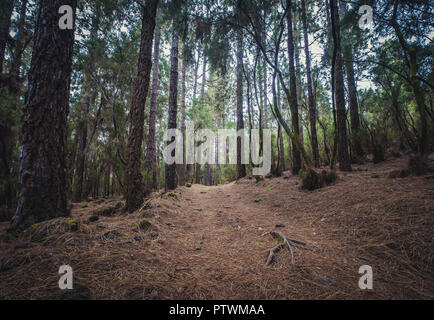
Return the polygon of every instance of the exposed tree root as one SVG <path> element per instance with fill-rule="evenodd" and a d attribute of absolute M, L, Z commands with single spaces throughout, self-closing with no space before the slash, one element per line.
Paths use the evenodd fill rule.
<path fill-rule="evenodd" d="M 275 259 L 275 254 L 286 246 L 287 246 L 291 254 L 291 262 L 293 266 L 294 264 L 294 256 L 292 248 L 290 242 L 294 243 L 295 244 L 306 245 L 306 243 L 302 241 L 297 240 L 288 238 L 279 232 L 275 231 L 271 231 L 270 233 L 273 238 L 283 239 L 282 240 L 283 242 L 273 248 L 269 251 L 269 253 L 265 266 L 269 266 Z"/>

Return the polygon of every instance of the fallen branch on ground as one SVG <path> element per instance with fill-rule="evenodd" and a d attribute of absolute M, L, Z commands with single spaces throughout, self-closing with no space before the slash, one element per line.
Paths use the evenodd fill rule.
<path fill-rule="evenodd" d="M 292 242 L 296 244 L 305 245 L 306 245 L 306 243 L 298 240 L 288 238 L 279 232 L 275 231 L 271 231 L 270 233 L 273 237 L 274 238 L 282 239 L 283 242 L 273 248 L 269 251 L 269 253 L 265 266 L 269 266 L 275 259 L 275 254 L 286 246 L 287 246 L 291 254 L 291 261 L 294 266 L 294 256 L 292 248 L 290 244 L 290 242 Z"/>
<path fill-rule="evenodd" d="M 285 238 L 290 242 L 294 243 L 295 244 L 299 244 L 305 246 L 308 244 L 302 241 L 293 239 L 286 237 L 279 232 L 275 231 L 271 231 L 270 234 L 275 238 L 281 238 L 285 239 Z"/>

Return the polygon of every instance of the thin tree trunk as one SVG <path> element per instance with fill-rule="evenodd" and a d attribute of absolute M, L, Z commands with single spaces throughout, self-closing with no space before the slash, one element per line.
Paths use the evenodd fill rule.
<path fill-rule="evenodd" d="M 420 87 L 419 80 L 417 76 L 418 71 L 416 46 L 408 45 L 397 22 L 397 14 L 399 1 L 395 0 L 394 3 L 392 21 L 392 25 L 398 38 L 400 44 L 404 52 L 409 71 L 410 85 L 413 91 L 419 116 L 420 126 L 420 132 L 418 136 L 419 153 L 424 156 L 429 151 L 428 138 L 428 128 L 426 108 L 423 90 Z"/>
<path fill-rule="evenodd" d="M 294 43 L 292 27 L 292 13 L 291 6 L 292 8 L 291 0 L 287 0 L 287 5 L 288 9 L 287 16 L 288 40 L 287 38 L 288 46 L 288 51 L 290 74 L 290 96 L 291 94 L 290 103 L 291 110 L 292 128 L 295 139 L 299 139 L 299 118 L 297 102 L 297 95 L 296 78 L 294 62 Z M 298 174 L 301 168 L 301 159 L 300 152 L 297 147 L 293 140 L 292 143 L 292 158 L 293 162 L 292 171 L 293 174 Z"/>
<path fill-rule="evenodd" d="M 23 0 L 20 10 L 20 14 L 18 24 L 18 29 L 12 61 L 7 84 L 10 96 L 10 109 L 5 112 L 3 121 L 0 125 L 0 141 L 1 145 L 0 154 L 1 159 L 0 170 L 0 181 L 4 184 L 3 195 L 0 196 L 0 206 L 5 204 L 8 208 L 12 209 L 16 203 L 15 191 L 16 185 L 15 180 L 11 173 L 14 171 L 12 167 L 12 159 L 14 156 L 14 152 L 16 141 L 16 136 L 14 128 L 17 125 L 12 113 L 17 111 L 20 98 L 21 98 L 21 85 L 22 79 L 20 75 L 20 69 L 22 65 L 22 57 L 24 46 L 24 29 L 26 18 L 27 0 Z M 0 23 L 7 23 L 7 20 Z M 0 84 L 0 89 L 4 85 Z M 4 9 L 8 10 L 7 5 Z M 5 15 L 4 11 L 1 15 Z M 2 25 L 0 29 L 4 27 Z"/>
<path fill-rule="evenodd" d="M 263 113 L 262 117 L 263 121 L 263 128 L 268 129 L 268 104 L 267 93 L 268 89 L 267 78 L 267 65 L 268 64 L 264 63 L 264 67 L 263 76 L 264 77 L 263 82 L 264 86 L 263 89 L 263 93 L 264 97 L 263 98 Z"/>
<path fill-rule="evenodd" d="M 204 102 L 204 98 L 206 82 L 206 75 L 207 59 L 205 55 L 205 48 L 203 48 L 203 67 L 202 82 L 201 87 L 200 98 L 202 105 Z M 201 163 L 200 165 L 202 155 L 201 153 L 197 153 L 198 158 L 196 162 L 196 184 L 200 184 L 202 179 L 201 174 Z M 197 147 L 198 149 L 201 143 L 197 143 Z M 200 127 L 199 125 L 198 129 L 202 129 L 201 125 Z"/>
<path fill-rule="evenodd" d="M 361 142 L 360 129 L 359 108 L 358 106 L 357 91 L 352 60 L 352 50 L 350 46 L 348 49 L 349 52 L 345 55 L 345 66 L 347 77 L 347 81 L 349 101 L 350 114 L 351 126 L 351 139 L 352 149 L 355 154 L 360 157 L 364 157 L 364 154 Z"/>
<path fill-rule="evenodd" d="M 160 40 L 160 21 L 161 11 L 157 8 L 156 26 L 154 42 L 153 56 L 152 87 L 150 108 L 149 121 L 149 128 L 147 140 L 146 165 L 147 169 L 147 173 L 152 182 L 152 188 L 155 189 L 157 188 L 156 159 L 156 140 L 155 142 L 156 126 L 157 100 L 158 98 L 159 76 L 159 62 Z"/>
<path fill-rule="evenodd" d="M 178 35 L 177 26 L 174 20 L 173 25 L 172 35 L 171 56 L 170 85 L 169 90 L 169 106 L 168 125 L 168 129 L 177 129 L 177 112 L 178 106 L 177 102 L 178 94 L 178 50 Z M 174 190 L 177 186 L 176 164 L 166 164 L 165 167 L 166 171 L 165 178 L 165 184 L 166 190 Z M 176 155 L 172 153 L 172 157 Z M 168 142 L 169 145 L 172 142 Z"/>
<path fill-rule="evenodd" d="M 197 60 L 195 66 L 195 75 L 194 79 L 193 96 L 193 100 L 196 99 L 197 92 L 198 76 L 200 60 L 201 45 L 199 41 L 199 44 L 197 50 Z"/>
<path fill-rule="evenodd" d="M 141 171 L 142 142 L 143 138 L 144 111 L 150 79 L 150 74 L 152 66 L 152 46 L 155 24 L 155 20 L 158 0 L 148 0 L 142 11 L 142 26 L 138 70 L 132 101 L 130 113 L 130 130 L 127 151 L 127 161 L 124 190 L 126 202 L 126 211 L 132 212 L 139 208 L 143 201 L 144 192 L 143 179 Z"/>
<path fill-rule="evenodd" d="M 241 31 L 238 31 L 237 36 L 237 64 L 236 68 L 237 72 L 237 83 L 236 87 L 237 103 L 237 131 L 244 129 L 243 108 L 243 45 L 243 35 Z M 246 176 L 246 169 L 245 164 L 242 164 L 242 152 L 244 148 L 242 145 L 242 141 L 241 137 L 237 137 L 237 180 Z"/>
<path fill-rule="evenodd" d="M 336 0 L 330 0 L 330 4 L 333 36 L 334 41 L 335 61 L 335 67 L 334 71 L 335 77 L 335 90 L 336 108 L 338 128 L 338 147 L 339 169 L 342 171 L 351 171 L 351 163 L 348 151 L 346 119 L 345 98 L 343 72 L 343 64 L 341 51 L 340 34 L 339 15 L 336 3 Z"/>
<path fill-rule="evenodd" d="M 39 4 L 38 16 L 36 26 L 31 67 L 29 72 L 28 89 L 22 121 L 21 142 L 20 179 L 21 188 L 16 213 L 11 222 L 11 229 L 26 227 L 34 223 L 56 217 L 69 215 L 67 204 L 66 181 L 66 149 L 67 119 L 69 108 L 69 98 L 70 80 L 72 69 L 72 58 L 74 39 L 74 30 L 60 30 L 58 23 L 59 18 L 58 9 L 61 5 L 70 5 L 73 9 L 75 19 L 76 0 L 41 0 Z M 52 87 L 52 83 L 56 83 L 56 88 Z"/>
<path fill-rule="evenodd" d="M 294 50 L 294 54 L 296 79 L 297 105 L 298 106 L 302 105 L 306 99 L 305 100 L 305 95 L 301 78 L 301 65 L 300 61 L 301 33 L 297 28 L 297 24 L 299 17 L 297 17 L 296 3 L 292 11 L 294 15 L 292 21 L 293 19 L 293 28 Z M 304 140 L 303 127 L 301 123 L 303 119 L 303 109 L 299 109 L 299 136 L 300 144 L 304 146 Z"/>
<path fill-rule="evenodd" d="M 92 24 L 90 38 L 88 45 L 89 59 L 89 67 L 84 70 L 84 83 L 83 87 L 84 97 L 84 101 L 82 107 L 81 118 L 79 121 L 78 130 L 79 140 L 75 174 L 76 182 L 74 185 L 73 198 L 73 202 L 81 202 L 82 200 L 83 177 L 86 158 L 86 152 L 88 128 L 88 119 L 90 107 L 94 102 L 96 98 L 96 91 L 92 91 L 92 86 L 91 75 L 94 71 L 93 62 L 95 58 L 95 52 L 94 43 L 98 35 L 100 16 L 100 6 L 95 3 L 94 14 L 92 20 Z M 98 119 L 96 119 L 97 123 Z"/>
<path fill-rule="evenodd" d="M 77 154 L 75 174 L 76 180 L 74 184 L 73 198 L 73 202 L 82 202 L 82 194 L 84 174 L 85 164 L 85 158 L 84 151 L 86 147 L 88 130 L 87 119 L 89 111 L 90 105 L 90 96 L 85 96 L 82 108 L 81 118 L 79 122 L 77 130 L 78 134 L 78 149 Z"/>
<path fill-rule="evenodd" d="M 15 50 L 14 50 L 10 73 L 11 75 L 11 82 L 14 88 L 10 88 L 12 92 L 18 93 L 20 90 L 20 85 L 21 80 L 20 71 L 22 65 L 22 61 L 23 51 L 25 50 L 24 35 L 24 29 L 26 21 L 26 15 L 28 0 L 23 0 L 21 5 L 20 12 L 20 16 L 18 24 L 18 30 L 17 39 L 15 45 Z"/>
<path fill-rule="evenodd" d="M 181 88 L 181 132 L 183 137 L 183 141 L 185 141 L 185 137 L 186 123 L 185 125 L 186 115 L 185 113 L 186 111 L 186 58 L 185 54 L 183 54 L 182 61 L 182 65 Z M 185 184 L 185 148 L 184 146 L 183 151 L 183 163 L 178 165 L 178 169 L 179 183 L 182 186 L 186 185 Z M 185 142 L 184 145 L 185 147 Z"/>
<path fill-rule="evenodd" d="M 309 114 L 310 126 L 311 136 L 311 140 L 313 159 L 313 163 L 315 167 L 319 167 L 320 163 L 319 158 L 318 142 L 317 138 L 316 121 L 316 107 L 312 88 L 311 69 L 309 46 L 308 32 L 306 14 L 305 1 L 301 0 L 301 7 L 302 19 L 304 38 L 305 56 L 306 62 L 306 73 L 308 92 Z"/>
<path fill-rule="evenodd" d="M 344 42 L 343 56 L 345 61 L 344 63 L 346 74 L 349 101 L 351 132 L 351 148 L 353 153 L 358 157 L 363 157 L 364 154 L 361 141 L 360 130 L 360 126 L 359 109 L 357 95 L 357 89 L 354 72 L 353 61 L 353 55 L 352 44 L 350 43 L 350 39 L 349 34 L 347 28 L 343 32 L 346 39 Z M 340 5 L 341 14 L 345 16 L 346 8 L 346 3 L 341 0 Z"/>
<path fill-rule="evenodd" d="M 3 65 L 5 54 L 6 45 L 9 37 L 9 31 L 11 20 L 11 18 L 14 6 L 14 0 L 3 0 L 1 4 L 2 8 L 0 12 L 0 74 L 4 73 L 3 72 Z"/>
<path fill-rule="evenodd" d="M 203 56 L 204 58 L 203 74 L 202 76 L 203 78 L 201 90 L 201 102 L 204 103 L 204 99 L 206 80 L 206 73 L 207 63 L 207 59 L 205 55 L 205 46 L 204 48 Z M 210 164 L 207 162 L 206 161 L 205 168 L 205 179 L 204 183 L 208 186 L 212 184 L 212 170 Z"/>

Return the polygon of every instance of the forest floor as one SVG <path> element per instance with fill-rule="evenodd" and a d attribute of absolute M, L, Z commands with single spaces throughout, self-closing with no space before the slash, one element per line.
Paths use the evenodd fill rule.
<path fill-rule="evenodd" d="M 419 299 L 434 299 L 433 245 L 434 217 L 434 180 L 432 174 L 395 179 L 387 178 L 390 171 L 406 167 L 407 159 L 401 158 L 377 164 L 353 165 L 354 172 L 338 172 L 338 180 L 331 185 L 311 192 L 302 190 L 300 178 L 287 172 L 282 176 L 257 182 L 253 179 L 246 178 L 236 182 L 210 187 L 199 185 L 178 188 L 172 193 L 159 192 L 153 193 L 143 209 L 129 215 L 121 211 L 122 199 L 98 199 L 85 203 L 74 204 L 70 218 L 78 222 L 78 231 L 69 231 L 72 222 L 67 219 L 57 219 L 41 224 L 17 238 L 6 234 L 7 223 L 0 224 L 0 299 L 50 299 L 65 298 L 58 286 L 60 265 L 68 264 L 73 268 L 74 290 L 84 297 L 95 299 Z M 277 252 L 275 263 L 265 266 L 269 250 L 280 243 L 270 235 L 270 231 L 278 231 L 288 237 L 306 242 L 306 246 L 293 245 L 294 263 L 288 250 Z M 359 268 L 364 264 L 373 268 L 373 290 L 359 290 Z M 98 221 L 88 222 L 91 215 L 99 215 Z"/>

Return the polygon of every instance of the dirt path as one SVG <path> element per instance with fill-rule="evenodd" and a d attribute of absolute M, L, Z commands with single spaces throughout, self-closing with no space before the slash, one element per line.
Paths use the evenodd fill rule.
<path fill-rule="evenodd" d="M 398 179 L 387 178 L 389 171 L 404 166 L 405 160 L 399 159 L 376 165 L 359 166 L 358 171 L 346 174 L 339 173 L 338 181 L 330 186 L 311 192 L 301 191 L 299 178 L 286 173 L 281 177 L 257 182 L 247 178 L 234 183 L 210 187 L 199 185 L 179 188 L 172 193 L 154 193 L 146 209 L 131 215 L 118 212 L 113 215 L 101 216 L 97 222 L 86 223 L 87 219 L 96 212 L 113 206 L 120 200 L 104 199 L 74 206 L 72 217 L 81 223 L 78 232 L 52 233 L 38 242 L 4 237 L 0 245 L 0 298 L 55 298 L 59 295 L 57 270 L 61 264 L 69 264 L 73 267 L 75 283 L 88 288 L 91 298 L 99 299 L 366 299 L 433 298 L 433 246 L 434 180 L 427 176 Z M 264 266 L 269 250 L 279 243 L 268 234 L 274 230 L 307 243 L 306 248 L 293 246 L 295 262 L 292 266 L 289 252 L 278 252 L 275 264 Z M 374 290 L 362 291 L 358 286 L 360 265 L 371 265 L 374 271 Z M 152 224 L 151 231 L 138 231 L 135 224 L 145 220 Z M 6 224 L 1 224 L 2 235 Z"/>

